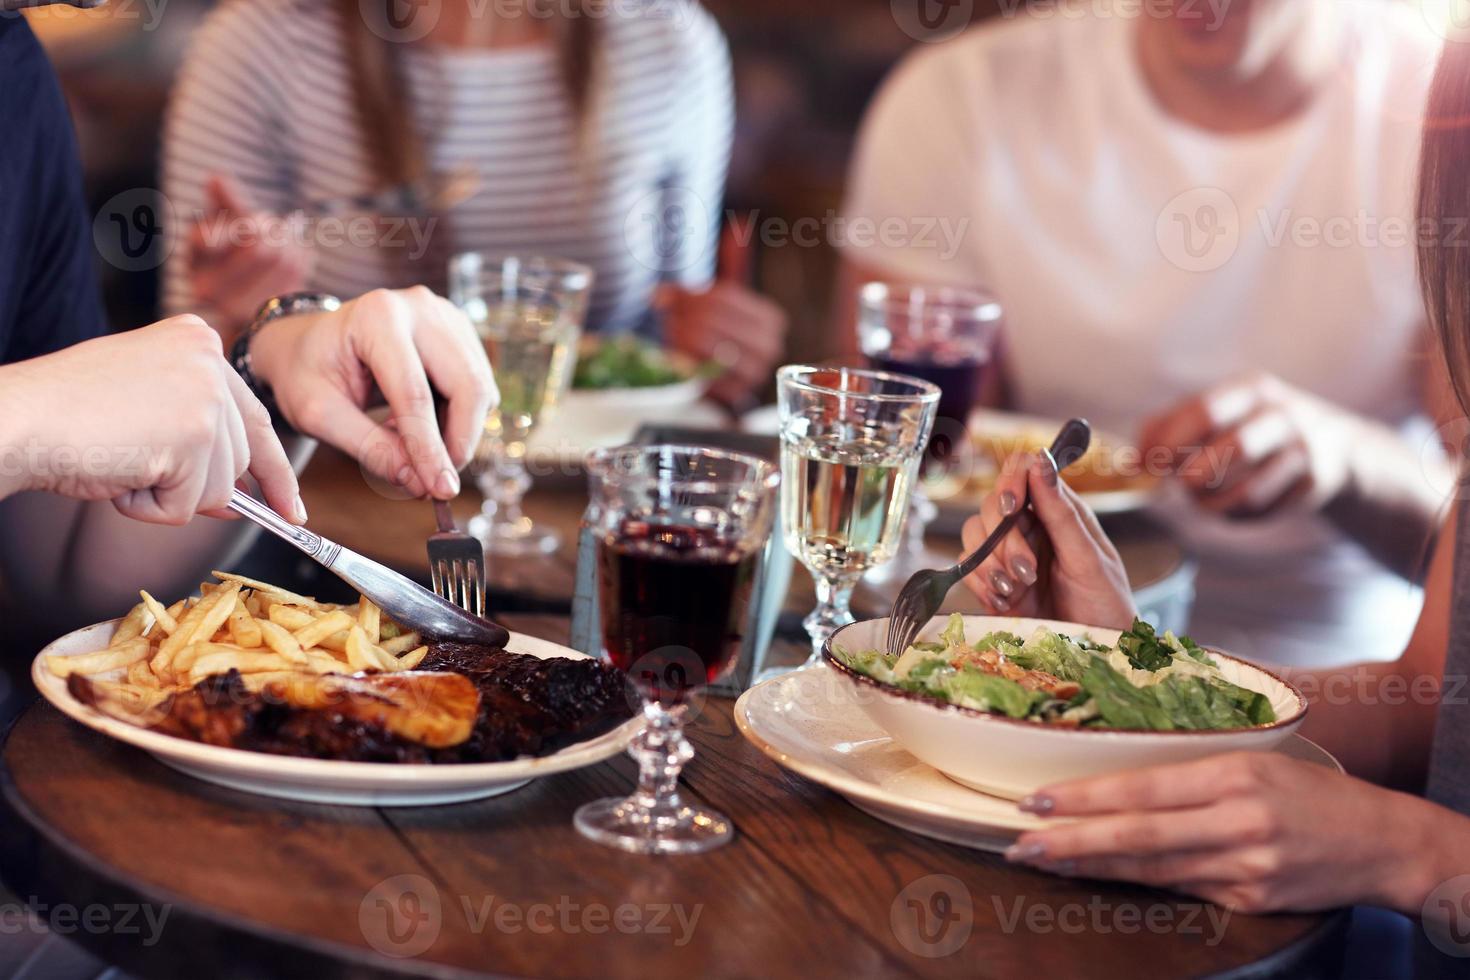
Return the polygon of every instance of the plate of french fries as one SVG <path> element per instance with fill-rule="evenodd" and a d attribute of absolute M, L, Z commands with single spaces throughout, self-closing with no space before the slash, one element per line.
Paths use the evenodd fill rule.
<path fill-rule="evenodd" d="M 216 581 L 202 583 L 198 594 L 167 603 L 142 591 L 139 603 L 122 618 L 86 627 L 54 640 L 33 660 L 32 677 L 39 692 L 61 712 L 94 730 L 147 751 L 171 767 L 207 781 L 258 794 L 318 802 L 355 805 L 427 805 L 476 799 L 508 792 L 537 777 L 600 762 L 623 751 L 642 725 L 637 717 L 605 733 L 546 756 L 491 763 L 430 764 L 341 761 L 268 754 L 178 738 L 148 727 L 173 694 L 189 690 L 206 678 L 236 669 L 248 690 L 331 674 L 388 673 L 413 670 L 429 652 L 423 637 L 394 623 L 364 596 L 355 604 L 324 603 L 273 585 L 225 572 L 214 572 Z M 535 656 L 586 659 L 586 655 L 551 642 L 512 632 L 506 650 Z M 82 675 L 116 707 L 106 713 L 75 698 L 67 687 L 69 677 Z"/>

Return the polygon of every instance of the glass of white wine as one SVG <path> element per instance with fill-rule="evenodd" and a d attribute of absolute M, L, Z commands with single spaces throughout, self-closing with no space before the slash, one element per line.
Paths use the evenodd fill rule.
<path fill-rule="evenodd" d="M 481 513 L 469 522 L 469 531 L 483 542 L 488 553 L 510 556 L 549 553 L 557 548 L 560 538 L 551 530 L 536 525 L 522 511 L 521 502 L 532 481 L 525 464 L 528 438 L 539 423 L 549 417 L 570 383 L 593 280 L 593 271 L 585 265 L 554 258 L 487 255 L 473 252 L 452 257 L 449 272 L 450 297 L 473 321 L 493 366 L 501 401 L 487 418 L 475 479 L 485 498 Z"/>
<path fill-rule="evenodd" d="M 854 621 L 849 607 L 852 589 L 866 571 L 891 559 L 898 548 L 919 464 L 933 427 L 941 389 L 930 382 L 900 374 L 836 367 L 786 366 L 777 373 L 782 468 L 781 495 L 782 528 L 787 547 L 814 576 L 818 607 L 803 621 L 814 647 L 808 664 L 820 662 L 822 646 L 836 629 Z"/>

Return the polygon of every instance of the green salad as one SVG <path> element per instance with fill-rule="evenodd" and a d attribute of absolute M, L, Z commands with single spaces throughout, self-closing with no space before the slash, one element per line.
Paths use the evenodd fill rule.
<path fill-rule="evenodd" d="M 938 642 L 917 642 L 899 656 L 874 650 L 850 652 L 834 644 L 833 653 L 845 665 L 880 682 L 973 709 L 1056 726 L 1140 730 L 1217 730 L 1270 724 L 1277 719 L 1267 696 L 1224 680 L 1216 661 L 1189 638 L 1157 633 L 1152 626 L 1138 619 L 1111 648 L 1083 636 L 1074 638 L 1039 627 L 1028 639 L 1009 632 L 991 632 L 970 643 L 961 614 L 952 615 Z"/>
<path fill-rule="evenodd" d="M 595 390 L 654 387 L 679 383 L 689 379 L 692 375 L 659 347 L 633 337 L 617 337 L 599 340 L 591 349 L 582 353 L 575 367 L 572 384 L 574 389 Z"/>

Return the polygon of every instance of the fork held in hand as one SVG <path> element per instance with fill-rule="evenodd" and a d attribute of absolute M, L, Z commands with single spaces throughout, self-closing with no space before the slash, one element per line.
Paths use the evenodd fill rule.
<path fill-rule="evenodd" d="M 436 499 L 433 503 L 438 531 L 429 537 L 427 544 L 432 586 L 435 593 L 475 616 L 485 616 L 485 576 L 483 547 L 479 541 L 458 528 L 448 502 Z"/>
<path fill-rule="evenodd" d="M 1001 521 L 980 547 L 953 566 L 944 570 L 923 570 L 914 574 L 903 587 L 890 614 L 886 642 L 888 653 L 901 653 L 913 643 L 922 628 L 939 610 L 950 589 L 981 565 L 1012 530 L 1030 501 L 1029 487 L 1016 510 Z M 1050 451 L 1059 471 L 1074 463 L 1086 452 L 1091 440 L 1091 428 L 1084 419 L 1072 419 L 1064 425 L 1051 446 Z"/>

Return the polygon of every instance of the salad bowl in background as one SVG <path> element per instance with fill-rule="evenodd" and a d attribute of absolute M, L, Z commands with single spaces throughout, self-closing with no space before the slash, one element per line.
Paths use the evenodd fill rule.
<path fill-rule="evenodd" d="M 909 753 L 966 787 L 1015 800 L 1053 783 L 1143 767 L 1191 761 L 1209 755 L 1237 751 L 1269 751 L 1295 732 L 1305 717 L 1308 703 L 1298 690 L 1269 671 L 1211 649 L 1222 680 L 1264 695 L 1276 716 L 1270 723 L 1247 727 L 1200 730 L 1139 730 L 1059 726 L 978 710 L 905 689 L 862 673 L 839 658 L 833 650 L 881 650 L 886 637 L 887 618 L 856 623 L 839 629 L 824 647 L 824 660 L 841 680 L 840 690 Z M 964 616 L 965 634 L 971 641 L 997 630 L 1029 636 L 1039 627 L 1111 646 L 1117 644 L 1121 631 L 1055 621 L 1006 617 Z M 919 642 L 937 640 L 949 617 L 935 617 L 920 633 Z"/>

